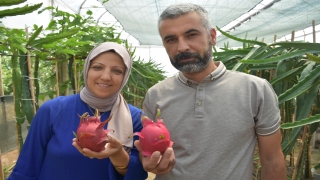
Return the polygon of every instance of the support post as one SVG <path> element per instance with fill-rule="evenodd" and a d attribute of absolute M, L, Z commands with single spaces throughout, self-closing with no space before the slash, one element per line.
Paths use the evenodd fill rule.
<path fill-rule="evenodd" d="M 0 180 L 5 180 L 4 177 L 4 170 L 3 170 L 1 156 L 2 156 L 1 152 L 1 148 L 0 150 Z"/>

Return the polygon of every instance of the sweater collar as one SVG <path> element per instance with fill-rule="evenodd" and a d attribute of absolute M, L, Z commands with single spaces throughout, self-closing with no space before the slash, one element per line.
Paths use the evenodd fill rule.
<path fill-rule="evenodd" d="M 196 86 L 200 83 L 204 83 L 213 81 L 220 77 L 226 72 L 226 68 L 224 64 L 220 61 L 218 62 L 214 62 L 217 67 L 214 71 L 213 71 L 200 82 L 199 83 L 189 79 L 184 76 L 182 72 L 179 72 L 177 75 L 178 79 L 184 84 L 191 87 Z"/>

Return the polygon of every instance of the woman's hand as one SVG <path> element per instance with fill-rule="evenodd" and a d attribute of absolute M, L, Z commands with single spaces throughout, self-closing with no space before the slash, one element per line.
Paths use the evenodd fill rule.
<path fill-rule="evenodd" d="M 101 159 L 108 158 L 114 155 L 118 155 L 122 151 L 123 147 L 122 148 L 122 143 L 116 139 L 110 136 L 108 136 L 108 142 L 106 145 L 104 150 L 100 152 L 91 151 L 90 149 L 86 148 L 82 148 L 78 145 L 77 140 L 76 138 L 73 138 L 73 142 L 72 145 L 81 153 L 85 156 L 90 158 L 94 158 Z"/>
<path fill-rule="evenodd" d="M 73 139 L 73 143 L 72 144 L 77 150 L 85 156 L 86 156 L 92 159 L 93 158 L 102 159 L 106 158 L 110 158 L 111 163 L 113 164 L 118 173 L 119 173 L 124 176 L 126 173 L 128 166 L 130 158 L 129 155 L 124 149 L 121 142 L 114 138 L 110 136 L 108 136 L 108 142 L 106 145 L 104 150 L 100 152 L 91 151 L 90 149 L 86 148 L 82 148 L 78 145 L 77 140 L 76 138 Z"/>
<path fill-rule="evenodd" d="M 167 148 L 167 150 L 161 155 L 159 151 L 155 151 L 150 157 L 143 156 L 141 152 L 142 151 L 141 148 L 139 140 L 135 140 L 134 144 L 139 151 L 140 153 L 140 160 L 142 164 L 145 171 L 154 173 L 155 174 L 165 174 L 172 170 L 175 164 L 175 157 L 174 152 L 172 148 Z"/>

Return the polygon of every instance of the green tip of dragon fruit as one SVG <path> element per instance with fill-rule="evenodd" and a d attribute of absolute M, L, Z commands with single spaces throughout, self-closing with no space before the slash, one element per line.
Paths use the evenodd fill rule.
<path fill-rule="evenodd" d="M 160 113 L 161 115 L 160 110 L 160 109 L 157 109 L 157 118 L 160 118 Z"/>
<path fill-rule="evenodd" d="M 72 130 L 73 134 L 77 140 L 79 140 L 76 133 L 73 131 Z"/>

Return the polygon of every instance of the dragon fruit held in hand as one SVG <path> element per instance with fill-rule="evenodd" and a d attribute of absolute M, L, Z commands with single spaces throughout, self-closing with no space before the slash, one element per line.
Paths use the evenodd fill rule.
<path fill-rule="evenodd" d="M 160 110 L 158 109 L 157 117 L 156 118 L 157 122 L 154 122 L 146 116 L 141 116 L 142 123 L 143 127 L 142 131 L 134 133 L 134 135 L 138 135 L 139 137 L 140 143 L 142 150 L 142 154 L 145 156 L 151 156 L 151 154 L 155 151 L 159 151 L 161 154 L 164 153 L 167 148 L 172 146 L 173 142 L 170 140 L 170 136 L 169 132 L 165 126 L 163 121 L 164 120 L 160 118 Z"/>
<path fill-rule="evenodd" d="M 107 142 L 107 133 L 114 130 L 105 130 L 104 128 L 105 124 L 111 120 L 112 116 L 112 115 L 106 120 L 103 122 L 100 121 L 100 114 L 98 110 L 96 110 L 94 116 L 90 116 L 87 112 L 80 116 L 80 123 L 77 130 L 76 137 L 78 141 L 78 145 L 82 148 L 87 148 L 93 151 L 99 152 L 105 149 L 105 146 Z"/>

